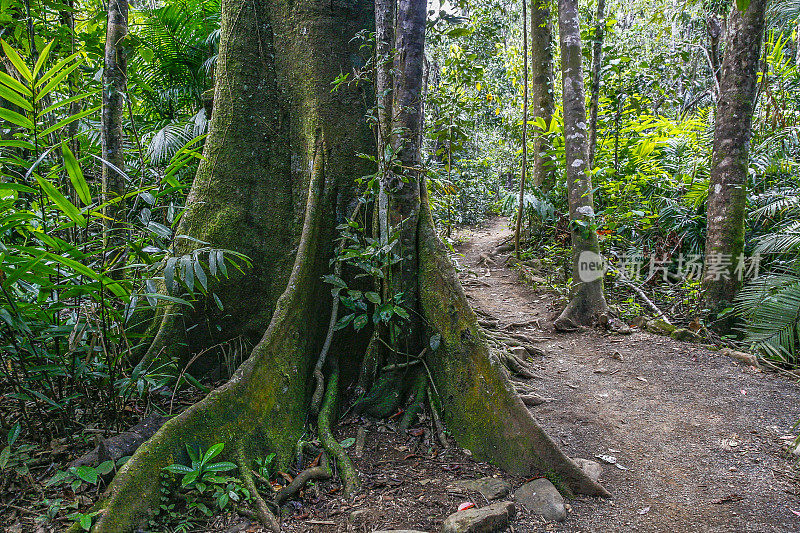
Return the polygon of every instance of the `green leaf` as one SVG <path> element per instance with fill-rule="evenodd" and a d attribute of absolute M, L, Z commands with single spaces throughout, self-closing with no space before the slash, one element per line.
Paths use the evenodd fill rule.
<path fill-rule="evenodd" d="M 381 299 L 380 295 L 375 292 L 366 292 L 365 294 L 364 292 L 364 297 L 369 301 L 375 304 L 379 304 L 381 303 Z"/>
<path fill-rule="evenodd" d="M 31 104 L 21 95 L 16 91 L 10 88 L 5 85 L 0 84 L 0 97 L 1 97 L 18 106 L 30 112 L 33 112 L 33 108 Z"/>
<path fill-rule="evenodd" d="M 205 291 L 207 289 L 207 277 L 205 272 L 198 258 L 194 258 L 194 270 L 195 276 L 198 281 Z"/>
<path fill-rule="evenodd" d="M 5 447 L 0 452 L 0 470 L 5 469 L 8 463 L 11 453 L 11 449 L 10 445 Z"/>
<path fill-rule="evenodd" d="M 99 274 L 91 268 L 76 261 L 70 258 L 65 257 L 49 252 L 42 253 L 41 250 L 33 248 L 17 246 L 16 249 L 23 250 L 38 257 L 44 255 L 49 259 L 56 261 L 64 265 L 69 267 L 74 271 L 97 281 L 103 282 L 109 290 L 117 296 L 124 299 L 128 296 L 127 292 L 121 285 L 110 278 Z"/>
<path fill-rule="evenodd" d="M 205 453 L 203 457 L 203 463 L 207 462 L 217 456 L 222 451 L 224 447 L 224 443 L 217 443 L 209 448 Z"/>
<path fill-rule="evenodd" d="M 76 101 L 78 101 L 98 93 L 101 91 L 99 89 L 90 91 L 65 99 L 60 100 L 56 102 L 39 112 L 36 116 L 37 119 L 56 109 Z"/>
<path fill-rule="evenodd" d="M 191 293 L 194 289 L 194 277 L 193 264 L 192 257 L 188 255 L 181 256 L 181 271 L 183 275 L 183 280 L 186 286 Z"/>
<path fill-rule="evenodd" d="M 352 437 L 348 438 L 347 438 L 340 442 L 340 444 L 344 449 L 351 447 L 356 441 L 356 439 Z"/>
<path fill-rule="evenodd" d="M 50 181 L 45 178 L 35 174 L 34 177 L 48 197 L 52 200 L 61 211 L 81 227 L 86 227 L 87 223 L 86 220 L 76 206 L 69 201 Z"/>
<path fill-rule="evenodd" d="M 65 142 L 62 145 L 62 154 L 65 167 L 78 196 L 85 206 L 91 205 L 91 196 L 89 188 L 79 164 L 74 155 Z"/>
<path fill-rule="evenodd" d="M 114 466 L 114 461 L 109 460 L 104 462 L 97 466 L 95 470 L 101 475 L 104 475 L 109 473 L 113 470 Z"/>
<path fill-rule="evenodd" d="M 215 463 L 205 466 L 205 470 L 209 472 L 216 472 L 229 471 L 237 468 L 236 464 L 229 462 L 218 462 L 220 463 Z"/>
<path fill-rule="evenodd" d="M 60 60 L 41 76 L 37 81 L 34 87 L 38 87 L 47 81 L 51 77 L 62 69 L 62 67 L 75 58 L 80 56 L 80 52 L 76 52 Z"/>
<path fill-rule="evenodd" d="M 33 76 L 30 70 L 23 60 L 14 48 L 9 45 L 5 40 L 0 39 L 0 42 L 7 57 L 23 78 L 31 84 L 33 81 Z"/>
<path fill-rule="evenodd" d="M 31 131 L 35 128 L 33 122 L 24 116 L 18 113 L 5 108 L 0 107 L 0 118 Z"/>
<path fill-rule="evenodd" d="M 0 83 L 1 83 L 28 98 L 32 98 L 33 94 L 31 90 L 17 80 L 11 76 L 4 72 L 0 71 Z"/>
<path fill-rule="evenodd" d="M 43 137 L 75 121 L 83 118 L 98 111 L 102 106 L 97 106 L 92 108 L 71 116 L 65 118 L 43 131 L 39 133 L 39 137 Z"/>
<path fill-rule="evenodd" d="M 167 261 L 164 270 L 164 276 L 166 287 L 168 292 L 172 292 L 176 289 L 174 278 L 176 263 L 177 265 L 178 258 L 174 257 L 170 257 Z"/>
<path fill-rule="evenodd" d="M 345 316 L 338 320 L 334 327 L 334 332 L 345 328 L 354 318 L 356 314 L 350 314 Z"/>
<path fill-rule="evenodd" d="M 184 476 L 181 482 L 181 486 L 185 487 L 196 481 L 199 474 L 199 470 L 192 470 Z"/>
<path fill-rule="evenodd" d="M 79 522 L 82 529 L 86 531 L 90 531 L 92 524 L 92 517 L 89 515 L 82 514 L 81 513 Z"/>
<path fill-rule="evenodd" d="M 323 276 L 323 280 L 327 283 L 331 284 L 337 287 L 343 288 L 347 288 L 347 283 L 338 276 L 331 274 Z"/>
<path fill-rule="evenodd" d="M 184 474 L 193 470 L 193 469 L 187 466 L 178 464 L 171 464 L 163 469 L 173 473 L 180 474 Z"/>
<path fill-rule="evenodd" d="M 369 318 L 367 314 L 362 314 L 355 318 L 353 324 L 355 330 L 358 331 L 368 324 Z"/>
<path fill-rule="evenodd" d="M 13 446 L 21 431 L 21 424 L 18 422 L 16 422 L 9 431 L 8 435 L 7 440 L 9 446 Z"/>
<path fill-rule="evenodd" d="M 40 53 L 32 73 L 32 79 L 35 79 L 44 63 L 45 63 L 49 55 L 50 50 L 55 41 L 50 41 Z"/>
<path fill-rule="evenodd" d="M 72 72 L 82 64 L 78 61 L 58 73 L 43 87 L 38 91 L 35 97 L 35 102 L 37 102 L 46 96 L 61 82 Z"/>
<path fill-rule="evenodd" d="M 197 450 L 192 446 L 186 443 L 186 447 L 188 455 L 189 455 L 190 459 L 193 463 L 199 461 L 199 450 Z"/>
<path fill-rule="evenodd" d="M 164 225 L 157 222 L 150 220 L 147 225 L 147 229 L 162 238 L 167 239 L 171 237 L 172 233 L 171 229 Z"/>
<path fill-rule="evenodd" d="M 75 473 L 77 477 L 86 482 L 93 485 L 97 483 L 98 477 L 98 472 L 94 468 L 87 466 L 80 466 L 76 468 Z"/>
<path fill-rule="evenodd" d="M 736 0 L 736 4 L 737 8 L 738 9 L 742 12 L 748 11 L 747 10 L 750 4 L 750 0 Z"/>

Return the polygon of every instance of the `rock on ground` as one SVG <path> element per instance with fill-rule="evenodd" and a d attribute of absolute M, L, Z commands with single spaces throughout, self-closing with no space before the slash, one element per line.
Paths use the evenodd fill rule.
<path fill-rule="evenodd" d="M 501 478 L 488 477 L 484 477 L 479 479 L 465 480 L 460 480 L 452 484 L 451 488 L 462 491 L 475 491 L 480 493 L 488 500 L 498 499 L 504 497 L 510 493 L 511 487 L 509 483 Z"/>
<path fill-rule="evenodd" d="M 514 504 L 511 502 L 501 502 L 480 508 L 474 508 L 457 512 L 449 516 L 443 524 L 442 533 L 491 533 L 502 531 L 507 528 L 516 511 Z"/>
<path fill-rule="evenodd" d="M 548 480 L 544 478 L 540 478 L 523 485 L 516 491 L 515 496 L 516 501 L 533 513 L 538 514 L 551 521 L 562 521 L 566 519 L 566 509 L 564 503 L 564 499 L 552 483 Z"/>
<path fill-rule="evenodd" d="M 593 481 L 597 482 L 603 470 L 602 466 L 598 463 L 594 461 L 580 458 L 572 459 Z"/>

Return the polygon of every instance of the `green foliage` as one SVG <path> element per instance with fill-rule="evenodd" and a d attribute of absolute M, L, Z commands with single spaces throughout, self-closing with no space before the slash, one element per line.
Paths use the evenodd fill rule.
<path fill-rule="evenodd" d="M 218 443 L 204 451 L 187 444 L 186 448 L 190 465 L 175 463 L 164 468 L 161 503 L 157 511 L 150 521 L 151 526 L 176 531 L 185 531 L 196 526 L 197 520 L 208 517 L 251 499 L 251 495 L 238 478 L 221 474 L 237 469 L 236 465 L 229 462 L 211 462 L 223 451 L 224 443 Z M 260 473 L 268 478 L 268 471 L 274 455 L 259 461 Z M 179 479 L 178 488 L 171 487 Z M 180 498 L 175 498 L 176 491 L 180 493 Z"/>

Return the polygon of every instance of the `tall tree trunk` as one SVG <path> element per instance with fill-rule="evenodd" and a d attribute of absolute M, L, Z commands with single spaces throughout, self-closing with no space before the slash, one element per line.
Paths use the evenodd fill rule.
<path fill-rule="evenodd" d="M 164 425 L 122 468 L 95 509 L 101 511 L 94 532 L 128 532 L 158 499 L 161 469 L 174 461 L 186 461 L 185 443 L 206 448 L 220 442 L 225 444 L 224 456 L 237 462 L 245 480 L 254 459 L 275 452 L 282 468 L 295 456 L 295 446 L 308 427 L 311 368 L 318 365 L 330 339 L 330 318 L 337 318 L 321 276 L 328 272 L 338 225 L 352 212 L 352 181 L 368 172 L 356 154 L 375 150 L 370 133 L 363 135 L 366 112 L 355 89 L 333 97 L 328 86 L 358 51 L 351 37 L 371 24 L 372 8 L 367 1 L 344 8 L 318 0 L 223 0 L 222 29 L 215 108 L 205 157 L 216 153 L 216 166 L 199 169 L 191 202 L 218 226 L 236 246 L 269 236 L 246 228 L 242 238 L 235 231 L 267 206 L 242 200 L 271 193 L 280 207 L 302 182 L 308 182 L 304 221 L 291 275 L 260 342 L 230 381 Z M 389 218 L 403 233 L 414 216 L 414 233 L 400 236 L 405 240 L 402 262 L 415 260 L 415 272 L 402 268 L 392 281 L 415 298 L 406 305 L 419 313 L 419 330 L 408 337 L 426 337 L 425 373 L 409 374 L 403 369 L 392 382 L 431 377 L 432 398 L 454 438 L 481 460 L 491 461 L 518 475 L 553 472 L 577 492 L 608 496 L 604 488 L 591 480 L 540 428 L 516 394 L 497 352 L 490 352 L 486 338 L 467 302 L 447 253 L 433 226 L 423 176 L 418 172 L 421 80 L 426 6 L 424 0 L 403 0 L 398 10 L 397 60 L 394 99 L 396 137 L 391 138 L 403 164 L 390 169 L 399 182 L 387 187 Z M 317 422 L 319 438 L 345 474 L 345 494 L 352 494 L 354 473 L 344 451 L 324 428 L 333 420 L 339 388 L 349 385 L 345 371 L 361 368 L 370 350 L 349 337 L 335 340 L 327 367 L 327 388 Z M 233 173 L 236 153 L 261 166 Z M 396 398 L 403 383 L 385 391 L 379 387 L 389 379 L 373 386 L 384 398 Z M 293 225 L 274 210 L 262 220 L 267 223 Z M 206 228 L 199 221 L 187 227 L 193 236 Z M 279 527 L 266 511 L 264 521 L 274 532 Z M 227 197 L 207 208 L 218 191 Z M 255 312 L 266 303 L 250 301 Z M 273 110 L 284 111 L 275 125 Z M 310 168 L 310 176 L 296 174 Z M 249 122 L 240 121 L 246 110 Z"/>
<path fill-rule="evenodd" d="M 720 96 L 717 108 L 707 207 L 707 236 L 705 248 L 706 270 L 703 281 L 705 304 L 714 314 L 728 306 L 736 294 L 741 284 L 736 268 L 744 249 L 744 224 L 746 212 L 747 181 L 752 118 L 756 91 L 758 64 L 764 31 L 766 0 L 752 0 L 744 13 L 734 7 L 728 19 L 725 51 L 721 69 Z"/>
<path fill-rule="evenodd" d="M 595 37 L 592 50 L 590 101 L 588 164 L 588 168 L 592 169 L 594 166 L 597 138 L 597 120 L 599 104 L 599 96 L 601 80 L 601 73 L 605 27 L 605 0 L 598 0 L 595 24 Z"/>
<path fill-rule="evenodd" d="M 125 49 L 128 24 L 128 0 L 109 0 L 107 12 L 107 26 L 103 78 L 104 85 L 101 133 L 102 147 L 102 156 L 105 161 L 102 168 L 102 184 L 103 200 L 107 202 L 124 195 L 126 185 L 124 176 L 110 165 L 124 172 L 124 137 L 123 126 L 124 100 L 127 89 L 127 54 Z M 112 237 L 111 233 L 120 225 L 120 218 L 124 213 L 124 201 L 105 207 L 104 213 L 108 218 L 104 219 L 104 242 L 108 243 Z"/>
<path fill-rule="evenodd" d="M 565 330 L 593 323 L 607 308 L 603 290 L 602 262 L 596 228 L 596 221 L 594 213 L 591 176 L 587 173 L 588 151 L 580 29 L 577 0 L 559 0 L 559 25 L 562 65 L 564 125 L 568 196 L 571 224 L 573 293 L 570 302 L 555 322 L 555 328 Z"/>
<path fill-rule="evenodd" d="M 528 45 L 527 14 L 526 12 L 527 0 L 523 0 L 522 5 L 522 12 L 523 30 L 522 34 L 523 48 L 523 107 L 522 130 L 522 137 L 521 141 L 522 147 L 521 176 L 518 197 L 518 205 L 514 238 L 515 243 L 515 254 L 517 258 L 521 257 L 520 239 L 522 219 L 524 208 L 524 194 L 526 185 L 527 163 L 527 135 L 528 113 Z"/>
<path fill-rule="evenodd" d="M 553 60 L 553 35 L 551 7 L 552 0 L 531 0 L 531 52 L 532 100 L 534 119 L 543 118 L 545 128 L 549 129 L 555 108 Z M 533 182 L 535 186 L 548 190 L 554 186 L 556 179 L 556 164 L 551 154 L 547 139 L 543 131 L 536 130 L 534 141 Z"/>
<path fill-rule="evenodd" d="M 397 6 L 397 28 L 394 67 L 394 82 L 392 111 L 393 121 L 391 142 L 396 158 L 394 166 L 387 175 L 383 187 L 387 195 L 386 216 L 389 234 L 398 234 L 395 250 L 402 259 L 390 269 L 388 288 L 390 295 L 402 292 L 404 304 L 415 311 L 418 301 L 417 273 L 419 269 L 417 243 L 419 219 L 421 176 L 421 133 L 423 124 L 422 97 L 426 11 L 425 0 L 399 0 Z M 414 312 L 410 319 L 411 323 L 400 340 L 406 353 L 420 353 L 420 326 L 418 314 Z"/>

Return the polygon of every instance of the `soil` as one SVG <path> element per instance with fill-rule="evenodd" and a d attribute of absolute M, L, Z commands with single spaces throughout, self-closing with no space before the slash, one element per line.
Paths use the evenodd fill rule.
<path fill-rule="evenodd" d="M 454 256 L 463 280 L 478 278 L 464 287 L 475 310 L 535 339 L 545 355 L 530 364 L 536 377 L 527 384 L 550 402 L 530 409 L 540 423 L 571 457 L 602 461 L 595 456 L 613 456 L 617 465 L 604 463 L 600 480 L 613 496 L 609 499 L 578 497 L 570 501 L 565 523 L 549 523 L 519 507 L 511 530 L 518 532 L 632 532 L 800 532 L 800 474 L 786 449 L 796 432 L 792 427 L 800 417 L 800 386 L 777 375 L 741 365 L 706 346 L 683 343 L 635 329 L 631 335 L 615 335 L 596 330 L 556 334 L 551 323 L 564 299 L 546 288 L 535 288 L 520 281 L 519 272 L 505 265 L 505 255 L 496 256 L 496 265 L 479 266 L 480 256 L 510 236 L 507 219 L 494 218 L 477 228 L 461 232 Z M 476 462 L 454 444 L 445 450 L 434 437 L 430 419 L 425 418 L 405 436 L 395 432 L 395 419 L 378 422 L 347 416 L 336 432 L 340 441 L 355 436 L 360 425 L 369 429 L 362 455 L 356 458 L 356 446 L 347 448 L 361 475 L 363 489 L 352 502 L 339 498 L 339 482 L 331 481 L 308 487 L 283 517 L 285 532 L 371 532 L 377 529 L 414 529 L 431 532 L 440 531 L 442 522 L 464 502 L 473 502 L 479 507 L 489 503 L 477 493 L 460 493 L 449 487 L 455 480 L 492 476 L 505 477 L 515 489 L 527 480 L 508 476 L 491 465 Z M 231 513 L 215 518 L 200 531 L 263 531 L 258 525 Z M 31 531 L 6 515 L 11 531 Z"/>

